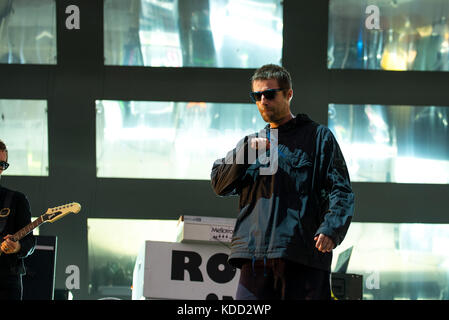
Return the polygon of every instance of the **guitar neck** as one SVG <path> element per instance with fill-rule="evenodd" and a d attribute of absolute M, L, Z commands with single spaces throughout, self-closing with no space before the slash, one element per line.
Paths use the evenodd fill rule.
<path fill-rule="evenodd" d="M 25 237 L 28 234 L 33 230 L 43 223 L 44 223 L 44 220 L 42 216 L 41 216 L 35 220 L 34 221 L 23 228 L 21 229 L 12 236 L 14 240 L 14 241 L 18 241 Z"/>

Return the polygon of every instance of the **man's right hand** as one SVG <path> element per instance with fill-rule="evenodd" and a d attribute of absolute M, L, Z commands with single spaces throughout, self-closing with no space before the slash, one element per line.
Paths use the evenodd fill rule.
<path fill-rule="evenodd" d="M 334 249 L 335 245 L 335 244 L 332 239 L 329 236 L 322 234 L 317 235 L 314 239 L 316 242 L 316 248 L 321 252 L 325 253 L 330 252 Z"/>
<path fill-rule="evenodd" d="M 270 148 L 270 141 L 266 138 L 252 138 L 250 142 L 250 147 L 255 150 L 266 150 Z"/>

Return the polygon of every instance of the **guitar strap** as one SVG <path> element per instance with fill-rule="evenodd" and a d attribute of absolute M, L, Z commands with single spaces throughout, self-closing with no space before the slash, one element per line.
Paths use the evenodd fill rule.
<path fill-rule="evenodd" d="M 4 196 L 0 198 L 0 234 L 2 233 L 5 227 L 10 213 L 10 209 L 13 193 L 14 192 L 7 190 L 9 191 L 3 192 Z"/>

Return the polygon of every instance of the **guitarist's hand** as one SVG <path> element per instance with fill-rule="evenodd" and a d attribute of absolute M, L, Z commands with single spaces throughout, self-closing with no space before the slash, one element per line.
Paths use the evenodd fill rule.
<path fill-rule="evenodd" d="M 6 240 L 2 242 L 1 247 L 1 251 L 6 254 L 11 254 L 16 253 L 20 250 L 21 246 L 19 241 L 14 241 L 10 239 L 12 235 L 8 235 L 4 237 L 4 240 Z"/>

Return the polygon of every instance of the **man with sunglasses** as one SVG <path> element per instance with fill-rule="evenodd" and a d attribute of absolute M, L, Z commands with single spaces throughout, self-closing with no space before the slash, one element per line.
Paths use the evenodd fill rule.
<path fill-rule="evenodd" d="M 354 196 L 344 158 L 332 133 L 328 128 L 313 121 L 305 114 L 292 115 L 290 105 L 293 95 L 291 76 L 285 68 L 270 64 L 257 69 L 251 79 L 251 97 L 267 126 L 257 134 L 245 137 L 225 158 L 217 160 L 212 167 L 211 184 L 216 194 L 221 196 L 240 195 L 239 212 L 233 234 L 229 264 L 241 270 L 236 299 L 331 299 L 330 273 L 333 249 L 342 242 L 349 227 L 354 212 Z M 263 175 L 260 170 L 265 164 L 249 156 L 254 148 L 261 155 L 270 155 L 270 161 L 277 161 L 276 171 Z M 240 162 L 235 159 L 245 159 Z"/>
<path fill-rule="evenodd" d="M 0 261 L 0 300 L 22 300 L 22 275 L 26 273 L 23 259 L 29 255 L 34 251 L 35 243 L 35 239 L 32 232 L 19 241 L 13 241 L 12 235 L 31 222 L 31 217 L 30 206 L 26 196 L 22 193 L 5 188 L 0 185 Z M 0 179 L 4 170 L 8 169 L 8 151 L 4 142 L 0 140 Z"/>

